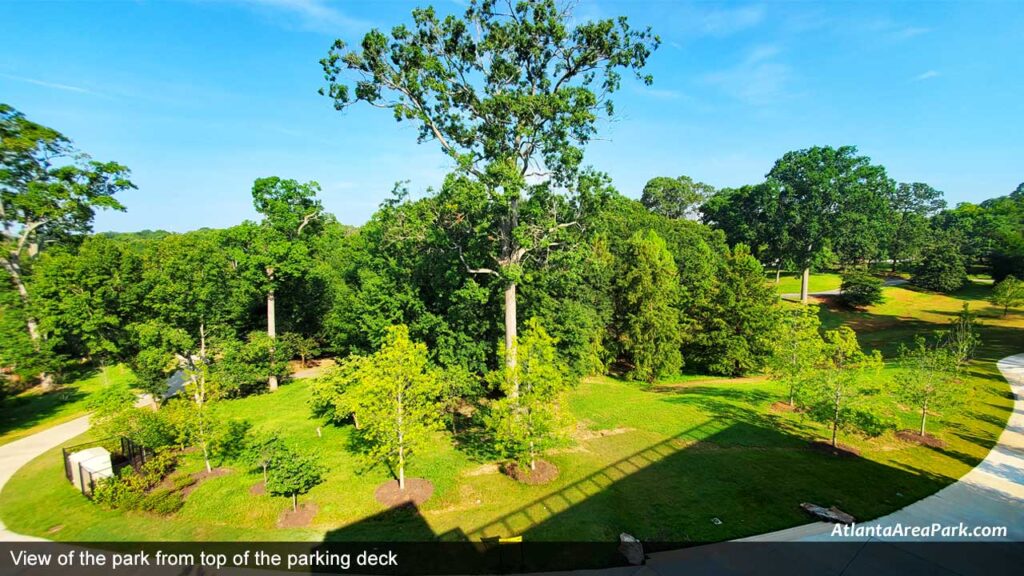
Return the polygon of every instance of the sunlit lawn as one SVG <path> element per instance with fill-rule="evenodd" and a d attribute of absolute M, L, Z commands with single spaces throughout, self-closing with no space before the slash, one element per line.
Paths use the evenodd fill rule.
<path fill-rule="evenodd" d="M 818 292 L 834 290 L 839 288 L 842 282 L 841 275 L 827 272 L 813 272 L 810 277 L 809 282 L 809 292 Z M 794 294 L 800 292 L 801 282 L 801 274 L 798 272 L 788 272 L 784 271 L 781 276 L 779 282 L 776 286 L 776 292 L 780 294 Z M 773 285 L 775 280 L 775 272 L 766 272 L 766 277 Z"/>
<path fill-rule="evenodd" d="M 54 425 L 71 420 L 86 413 L 90 396 L 108 385 L 121 382 L 134 383 L 134 377 L 129 369 L 121 364 L 113 367 L 107 367 L 84 378 L 64 384 L 58 390 L 48 393 L 41 392 L 39 388 L 31 389 L 6 400 L 0 406 L 0 445 L 13 441 Z"/>
<path fill-rule="evenodd" d="M 964 384 L 969 393 L 969 408 L 951 418 L 939 413 L 929 419 L 930 430 L 949 444 L 941 450 L 905 444 L 889 433 L 874 440 L 845 436 L 840 440 L 863 451 L 861 458 L 838 458 L 807 449 L 809 439 L 826 438 L 826 429 L 795 414 L 771 412 L 770 405 L 786 395 L 783 384 L 755 378 L 738 381 L 691 376 L 670 379 L 650 387 L 605 377 L 587 380 L 568 396 L 566 408 L 579 427 L 567 422 L 565 443 L 545 456 L 561 470 L 556 481 L 539 487 L 520 484 L 495 471 L 475 438 L 461 435 L 457 444 L 440 434 L 430 448 L 416 454 L 408 475 L 426 477 L 435 484 L 435 495 L 416 513 L 387 511 L 373 499 L 374 487 L 391 477 L 384 467 L 373 468 L 346 448 L 351 428 L 326 425 L 308 418 L 308 381 L 294 381 L 275 393 L 226 402 L 221 407 L 225 418 L 244 418 L 295 443 L 320 452 L 330 469 L 326 482 L 299 499 L 320 507 L 311 527 L 296 529 L 277 529 L 278 515 L 289 506 L 287 500 L 248 492 L 260 478 L 235 466 L 232 474 L 207 481 L 190 496 L 182 510 L 170 518 L 98 510 L 63 481 L 59 451 L 52 451 L 20 471 L 0 495 L 0 518 L 15 531 L 65 540 L 165 539 L 364 540 L 475 539 L 485 535 L 522 535 L 531 540 L 615 540 L 623 530 L 648 541 L 717 541 L 788 527 L 809 521 L 797 506 L 804 501 L 837 506 L 863 520 L 894 511 L 951 483 L 984 457 L 997 438 L 1011 410 L 1010 390 L 989 359 L 1024 344 L 1022 319 L 989 319 L 982 287 L 963 292 L 986 317 L 984 360 L 972 363 Z M 895 341 L 909 339 L 908 325 L 919 331 L 943 326 L 962 303 L 960 299 L 889 287 L 888 302 L 865 313 L 822 311 L 827 324 L 846 319 L 856 324 L 864 341 L 892 348 Z M 902 427 L 913 428 L 918 414 L 895 411 Z M 198 471 L 200 463 L 192 456 L 185 468 Z M 889 367 L 877 378 L 884 383 L 894 369 Z"/>

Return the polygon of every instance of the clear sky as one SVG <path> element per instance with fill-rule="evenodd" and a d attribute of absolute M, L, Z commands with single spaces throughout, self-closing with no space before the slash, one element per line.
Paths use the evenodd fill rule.
<path fill-rule="evenodd" d="M 398 180 L 410 180 L 414 193 L 439 184 L 449 165 L 433 144 L 416 145 L 413 126 L 395 123 L 386 111 L 361 107 L 340 114 L 316 90 L 324 83 L 319 62 L 336 36 L 353 44 L 371 27 L 386 29 L 408 20 L 416 1 L 328 2 L 323 0 L 70 2 L 0 0 L 0 100 L 65 133 L 94 158 L 128 164 L 139 189 L 123 195 L 127 213 L 104 213 L 97 217 L 96 230 L 190 229 L 227 226 L 255 216 L 249 191 L 254 178 L 270 175 L 321 182 L 325 206 L 345 223 L 362 224 Z M 1024 2 L 804 2 L 736 3 L 582 0 L 575 14 L 580 19 L 626 15 L 637 25 L 651 25 L 664 42 L 648 63 L 656 81 L 651 88 L 627 81 L 617 99 L 618 118 L 601 126 L 601 138 L 588 149 L 587 162 L 610 174 L 619 190 L 636 198 L 649 177 L 685 174 L 719 187 L 758 182 L 785 151 L 817 145 L 856 145 L 899 181 L 924 181 L 944 191 L 951 204 L 1008 194 L 1024 179 Z M 440 13 L 463 10 L 459 2 L 433 0 Z"/>

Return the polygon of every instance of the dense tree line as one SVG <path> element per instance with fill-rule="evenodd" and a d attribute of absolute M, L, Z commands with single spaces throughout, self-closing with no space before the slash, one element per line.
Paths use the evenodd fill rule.
<path fill-rule="evenodd" d="M 762 183 L 719 190 L 709 195 L 700 207 L 700 220 L 725 233 L 730 245 L 747 244 L 760 262 L 777 270 L 794 268 L 803 272 L 801 298 L 806 302 L 807 282 L 811 269 L 862 269 L 873 263 L 887 262 L 895 273 L 899 267 L 912 272 L 913 282 L 926 289 L 949 292 L 963 286 L 969 266 L 989 269 L 996 280 L 1024 272 L 1024 183 L 1008 196 L 987 200 L 978 205 L 964 202 L 949 210 L 941 192 L 924 183 L 898 183 L 888 177 L 884 168 L 858 153 L 853 146 L 817 147 L 789 152 L 776 162 Z"/>

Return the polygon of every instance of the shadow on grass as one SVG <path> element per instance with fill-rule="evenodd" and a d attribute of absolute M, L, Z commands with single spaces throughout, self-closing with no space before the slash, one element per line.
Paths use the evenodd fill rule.
<path fill-rule="evenodd" d="M 31 428 L 45 421 L 59 410 L 62 405 L 78 401 L 85 397 L 84 393 L 74 388 L 62 388 L 51 392 L 16 396 L 6 398 L 0 405 L 0 436 L 13 430 Z"/>
<path fill-rule="evenodd" d="M 812 521 L 798 506 L 804 501 L 826 506 L 835 505 L 862 521 L 884 515 L 937 491 L 953 479 L 907 466 L 889 466 L 859 457 L 835 457 L 810 448 L 805 438 L 755 424 L 713 419 L 613 462 L 595 472 L 569 477 L 557 487 L 533 486 L 534 499 L 481 525 L 463 526 L 440 535 L 432 531 L 418 510 L 411 508 L 387 510 L 360 522 L 329 531 L 327 541 L 444 541 L 521 536 L 527 541 L 616 542 L 622 531 L 648 542 L 661 542 L 675 546 L 724 540 L 784 528 Z"/>

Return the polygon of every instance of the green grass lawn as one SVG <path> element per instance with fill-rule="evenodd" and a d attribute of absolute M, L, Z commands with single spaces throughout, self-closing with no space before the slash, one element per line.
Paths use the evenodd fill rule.
<path fill-rule="evenodd" d="M 37 388 L 28 390 L 4 401 L 0 410 L 0 446 L 44 429 L 73 419 L 86 413 L 90 396 L 108 385 L 123 382 L 131 384 L 134 380 L 134 376 L 126 366 L 118 365 L 96 371 L 84 378 L 63 385 L 60 389 L 45 394 Z"/>
<path fill-rule="evenodd" d="M 842 283 L 842 279 L 839 274 L 824 272 L 813 272 L 810 277 L 809 282 L 809 292 L 815 292 L 828 291 L 838 289 Z M 780 278 L 780 282 L 776 286 L 777 293 L 782 294 L 792 294 L 800 292 L 801 280 L 801 274 L 798 272 L 783 272 Z M 773 270 L 772 272 L 766 272 L 766 279 L 774 284 L 775 278 L 775 274 Z"/>
<path fill-rule="evenodd" d="M 930 430 L 948 443 L 943 450 L 902 443 L 889 433 L 875 440 L 846 436 L 840 440 L 861 450 L 860 458 L 838 458 L 808 449 L 808 440 L 827 437 L 826 428 L 792 413 L 773 413 L 770 405 L 784 397 L 784 385 L 762 379 L 674 378 L 650 387 L 606 377 L 588 379 L 566 397 L 566 410 L 577 424 L 566 426 L 566 442 L 545 457 L 560 468 L 557 480 L 542 486 L 521 485 L 499 473 L 472 437 L 460 436 L 457 443 L 442 435 L 416 457 L 406 475 L 426 477 L 435 484 L 435 495 L 417 511 L 387 511 L 373 499 L 373 490 L 391 476 L 346 449 L 350 427 L 322 426 L 322 438 L 308 412 L 309 381 L 295 380 L 276 392 L 222 403 L 223 417 L 244 419 L 321 453 L 330 470 L 327 481 L 299 500 L 317 504 L 319 511 L 308 528 L 279 529 L 276 521 L 290 503 L 285 499 L 249 493 L 260 477 L 234 466 L 230 474 L 206 481 L 190 495 L 181 511 L 168 518 L 98 509 L 64 482 L 59 450 L 51 451 L 19 471 L 0 495 L 0 518 L 14 531 L 62 540 L 255 540 L 372 540 L 475 539 L 482 536 L 523 534 L 529 540 L 615 540 L 623 530 L 648 541 L 718 541 L 798 525 L 809 520 L 798 507 L 800 501 L 839 506 L 863 521 L 892 512 L 955 481 L 986 455 L 1000 433 L 1012 409 L 1011 394 L 991 360 L 1016 352 L 1024 341 L 1024 318 L 992 319 L 980 300 L 987 288 L 973 287 L 951 297 L 887 288 L 888 302 L 861 314 L 822 309 L 826 323 L 851 322 L 867 345 L 891 343 L 944 325 L 965 299 L 985 315 L 985 345 L 967 373 L 968 407 L 957 415 L 936 414 L 929 419 Z M 897 411 L 902 427 L 913 428 L 917 414 Z M 200 468 L 198 458 L 190 455 L 183 466 L 191 472 Z M 895 370 L 887 367 L 879 377 L 890 378 Z"/>

